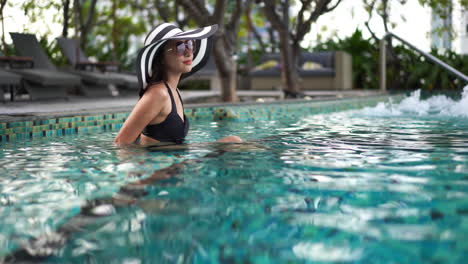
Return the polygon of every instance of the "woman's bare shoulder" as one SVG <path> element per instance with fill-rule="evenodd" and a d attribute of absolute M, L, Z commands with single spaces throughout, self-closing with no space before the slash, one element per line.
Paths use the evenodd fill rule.
<path fill-rule="evenodd" d="M 153 84 L 148 87 L 146 92 L 145 92 L 144 96 L 146 95 L 150 97 L 157 97 L 153 99 L 156 99 L 163 100 L 170 97 L 165 86 L 163 82 L 159 82 Z"/>

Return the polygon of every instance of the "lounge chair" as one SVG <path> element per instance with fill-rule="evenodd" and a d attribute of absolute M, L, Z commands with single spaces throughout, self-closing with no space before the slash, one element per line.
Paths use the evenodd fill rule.
<path fill-rule="evenodd" d="M 81 79 L 74 75 L 58 71 L 52 63 L 51 64 L 46 55 L 42 49 L 33 45 L 29 45 L 19 40 L 22 34 L 14 33 L 9 33 L 12 37 L 15 47 L 19 55 L 24 56 L 31 57 L 35 67 L 31 69 L 12 69 L 9 70 L 19 75 L 23 78 L 24 87 L 32 100 L 39 99 L 62 98 L 68 98 L 67 91 L 81 84 Z M 36 42 L 38 41 L 34 38 Z"/>
<path fill-rule="evenodd" d="M 352 88 L 352 71 L 351 56 L 345 52 L 339 51 L 328 51 L 326 52 L 302 53 L 299 59 L 298 71 L 299 79 L 297 80 L 302 90 L 343 90 Z M 271 90 L 282 89 L 280 54 L 268 54 L 261 57 L 261 66 L 266 65 L 272 67 L 256 69 L 250 72 L 252 90 Z M 272 62 L 277 62 L 274 66 Z"/>
<path fill-rule="evenodd" d="M 16 61 L 26 62 L 32 68 L 32 58 L 27 58 L 11 56 L 5 56 L 0 50 L 0 67 L 3 69 L 0 69 L 0 86 L 1 90 L 0 96 L 2 97 L 2 101 L 5 101 L 5 92 L 8 92 L 10 95 L 10 100 L 13 101 L 15 93 L 21 86 L 21 76 L 7 71 L 7 70 L 11 68 L 11 64 L 18 62 Z"/>
<path fill-rule="evenodd" d="M 10 95 L 10 100 L 13 101 L 14 99 L 15 89 L 16 87 L 20 87 L 21 83 L 21 76 L 18 75 L 13 73 L 8 72 L 4 70 L 0 70 L 0 85 L 2 93 L 1 92 L 2 101 L 5 101 L 5 93 L 8 89 L 10 91 L 8 91 Z"/>
<path fill-rule="evenodd" d="M 67 38 L 61 37 L 57 39 L 60 48 L 62 52 L 69 62 L 75 69 L 80 70 L 92 71 L 99 70 L 106 73 L 104 75 L 121 80 L 118 86 L 120 94 L 126 94 L 128 93 L 136 95 L 138 94 L 139 88 L 138 80 L 136 74 L 135 75 L 118 72 L 119 68 L 119 63 L 113 62 L 91 62 L 79 46 L 76 40 Z"/>
<path fill-rule="evenodd" d="M 38 68 L 31 68 L 34 64 L 34 58 L 28 57 L 29 58 L 12 56 L 8 57 L 4 57 L 3 63 L 7 63 L 8 72 L 21 76 L 23 81 L 21 86 L 29 95 L 31 100 L 50 98 L 67 98 L 67 89 L 80 84 L 80 80 L 78 77 L 68 74 L 59 72 L 54 69 L 50 70 L 45 69 L 43 65 L 39 64 Z M 13 97 L 15 93 L 13 90 Z M 27 67 L 24 67 L 25 63 Z M 34 65 L 37 67 L 38 64 Z"/>
<path fill-rule="evenodd" d="M 112 95 L 112 91 L 108 87 L 113 84 L 117 84 L 121 82 L 121 80 L 114 77 L 106 76 L 100 73 L 81 71 L 74 71 L 64 72 L 58 71 L 49 59 L 42 48 L 34 35 L 30 34 L 10 33 L 17 52 L 23 56 L 29 56 L 33 58 L 35 67 L 34 71 L 38 72 L 41 75 L 33 77 L 40 78 L 45 78 L 40 82 L 48 84 L 46 82 L 53 80 L 53 84 L 56 86 L 64 85 L 61 86 L 68 86 L 73 79 L 73 85 L 77 86 L 79 85 L 80 90 L 87 96 L 99 96 Z M 50 74 L 55 76 L 55 80 L 51 78 Z M 80 82 L 76 83 L 76 80 L 82 80 L 81 86 Z"/>

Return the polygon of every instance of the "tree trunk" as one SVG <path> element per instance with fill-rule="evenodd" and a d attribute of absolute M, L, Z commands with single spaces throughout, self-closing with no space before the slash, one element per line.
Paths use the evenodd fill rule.
<path fill-rule="evenodd" d="M 119 5 L 119 0 L 113 0 L 112 3 L 111 17 L 112 21 L 112 30 L 111 34 L 112 42 L 112 55 L 113 61 L 118 61 L 117 54 L 118 37 L 117 26 L 116 10 L 118 5 Z"/>
<path fill-rule="evenodd" d="M 298 82 L 299 80 L 297 70 L 297 60 L 293 50 L 293 48 L 290 44 L 290 39 L 289 32 L 285 31 L 279 32 L 280 39 L 280 43 L 282 67 L 281 76 L 282 74 L 283 89 L 287 90 L 287 91 L 295 93 L 299 92 L 299 86 Z"/>
<path fill-rule="evenodd" d="M 283 85 L 283 90 L 293 93 L 299 92 L 298 77 L 297 68 L 295 62 L 294 54 L 292 46 L 291 47 L 292 42 L 289 30 L 289 1 L 282 2 L 282 15 L 276 14 L 276 5 L 272 2 L 264 1 L 265 5 L 263 9 L 265 15 L 268 19 L 276 31 L 279 35 L 279 41 L 281 60 L 281 77 Z"/>
<path fill-rule="evenodd" d="M 230 15 L 229 21 L 225 22 L 225 18 L 226 6 L 228 5 L 228 0 L 217 0 L 214 4 L 214 11 L 210 12 L 204 0 L 178 0 L 178 2 L 197 23 L 200 26 L 206 26 L 212 24 L 218 24 L 219 28 L 216 34 L 213 53 L 221 82 L 222 101 L 234 102 L 239 100 L 236 93 L 237 85 L 237 68 L 236 61 L 234 57 L 234 51 L 236 50 L 238 26 L 244 3 L 240 0 L 236 0 L 234 10 Z M 234 1 L 229 2 L 233 3 Z"/>
<path fill-rule="evenodd" d="M 221 91 L 221 97 L 222 101 L 227 102 L 235 102 L 239 100 L 236 93 L 237 81 L 237 66 L 235 61 L 231 55 L 230 56 L 231 52 L 226 50 L 226 46 L 224 45 L 224 41 L 223 37 L 217 37 L 214 44 L 214 57 L 215 61 L 221 81 L 222 90 Z"/>
<path fill-rule="evenodd" d="M 64 0 L 62 1 L 63 5 L 63 23 L 62 36 L 65 38 L 69 37 L 68 36 L 69 23 L 70 13 L 70 0 Z"/>
<path fill-rule="evenodd" d="M 80 13 L 79 18 L 80 16 L 80 24 L 81 34 L 80 41 L 81 41 L 80 45 L 83 51 L 84 50 L 86 49 L 87 40 L 87 36 L 89 32 L 91 32 L 93 26 L 93 22 L 95 10 L 95 5 L 96 7 L 97 0 L 91 0 L 91 3 L 89 9 L 87 13 L 86 21 L 84 22 L 81 15 L 82 9 L 83 6 L 81 4 L 79 10 L 78 10 Z M 79 0 L 78 1 L 75 2 L 79 2 Z"/>
<path fill-rule="evenodd" d="M 4 53 L 6 56 L 7 52 L 7 46 L 5 40 L 5 36 L 4 19 L 4 14 L 3 12 L 6 5 L 7 0 L 1 0 L 0 3 L 0 12 L 2 28 L 2 35 L 1 39 L 3 48 L 4 49 Z"/>

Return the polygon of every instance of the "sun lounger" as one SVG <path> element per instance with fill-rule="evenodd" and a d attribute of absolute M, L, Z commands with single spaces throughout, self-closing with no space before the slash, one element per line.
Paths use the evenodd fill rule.
<path fill-rule="evenodd" d="M 136 95 L 137 95 L 139 89 L 137 76 L 135 75 L 118 72 L 119 68 L 119 63 L 113 62 L 91 62 L 88 58 L 78 45 L 77 41 L 73 39 L 65 38 L 62 37 L 57 39 L 59 46 L 62 52 L 69 62 L 75 69 L 79 70 L 94 71 L 99 70 L 107 76 L 121 80 L 119 84 L 118 82 L 119 93 L 122 94 L 130 93 Z"/>
<path fill-rule="evenodd" d="M 48 60 L 47 56 L 41 48 L 34 45 L 29 45 L 20 40 L 22 34 L 14 33 L 10 33 L 12 37 L 17 53 L 22 56 L 31 57 L 34 63 L 34 69 L 11 69 L 11 71 L 21 76 L 24 81 L 24 87 L 29 94 L 31 100 L 39 99 L 62 98 L 67 98 L 67 91 L 81 84 L 81 79 L 74 75 L 58 71 L 52 63 Z M 35 43 L 37 41 L 34 36 Z"/>
<path fill-rule="evenodd" d="M 3 57 L 3 64 L 6 64 L 9 72 L 21 76 L 22 81 L 22 87 L 29 95 L 32 100 L 38 99 L 61 98 L 67 98 L 67 89 L 68 89 L 80 84 L 80 79 L 77 77 L 70 74 L 63 73 L 63 74 L 54 69 L 48 70 L 41 68 L 35 69 L 30 68 L 34 65 L 34 58 L 25 54 L 24 56 L 20 57 L 15 56 Z M 39 64 L 39 67 L 44 66 Z M 15 93 L 13 90 L 13 97 Z"/>
<path fill-rule="evenodd" d="M 2 101 L 5 101 L 5 92 L 8 91 L 10 95 L 10 100 L 12 101 L 14 100 L 15 88 L 20 86 L 21 84 L 21 76 L 18 75 L 13 73 L 8 72 L 4 70 L 0 70 L 0 85 L 2 93 L 0 94 L 2 98 Z"/>
<path fill-rule="evenodd" d="M 302 53 L 299 59 L 298 68 L 299 79 L 297 81 L 302 90 L 343 90 L 352 88 L 352 71 L 351 56 L 345 52 L 339 51 L 328 51 L 326 52 Z M 282 89 L 280 54 L 267 54 L 261 57 L 261 64 L 250 72 L 252 90 L 275 90 Z"/>
<path fill-rule="evenodd" d="M 15 94 L 21 87 L 21 76 L 7 71 L 17 65 L 22 65 L 26 67 L 31 68 L 33 64 L 32 59 L 28 57 L 6 56 L 0 51 L 0 85 L 1 91 L 0 95 L 3 101 L 5 101 L 5 92 L 9 93 L 11 102 L 12 100 L 13 102 Z"/>
<path fill-rule="evenodd" d="M 66 72 L 58 71 L 57 69 L 49 59 L 33 34 L 10 33 L 12 37 L 15 47 L 18 53 L 23 56 L 28 56 L 33 57 L 35 69 L 31 70 L 22 70 L 23 77 L 29 80 L 34 78 L 41 81 L 41 84 L 46 85 L 49 87 L 54 86 L 69 87 L 70 85 L 77 86 L 84 95 L 89 96 L 103 96 L 112 95 L 109 85 L 121 83 L 121 80 L 114 77 L 106 76 L 100 73 L 81 71 L 70 71 Z"/>

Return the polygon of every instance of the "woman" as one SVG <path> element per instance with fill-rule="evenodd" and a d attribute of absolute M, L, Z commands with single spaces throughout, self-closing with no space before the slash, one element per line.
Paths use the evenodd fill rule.
<path fill-rule="evenodd" d="M 183 103 L 177 88 L 179 81 L 196 72 L 206 64 L 212 46 L 213 36 L 218 27 L 214 25 L 184 32 L 172 24 L 164 23 L 154 28 L 147 36 L 145 40 L 145 46 L 140 50 L 137 61 L 137 71 L 140 88 L 140 99 L 123 125 L 113 143 L 124 145 L 138 142 L 142 145 L 152 145 L 164 142 L 179 144 L 183 143 L 189 129 L 189 121 L 184 114 Z M 237 143 L 243 142 L 238 136 L 228 136 L 217 141 Z"/>

